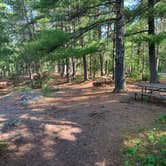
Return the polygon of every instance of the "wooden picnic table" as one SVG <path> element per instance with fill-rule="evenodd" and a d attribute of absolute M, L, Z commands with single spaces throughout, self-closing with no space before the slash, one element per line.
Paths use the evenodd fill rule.
<path fill-rule="evenodd" d="M 148 90 L 153 91 L 151 92 L 155 91 L 166 92 L 166 85 L 165 84 L 155 83 L 157 84 L 153 83 L 138 83 L 135 85 L 142 88 L 142 92 L 146 92 Z"/>
<path fill-rule="evenodd" d="M 166 99 L 166 94 L 165 96 L 166 90 L 166 86 L 165 84 L 155 83 L 146 83 L 140 82 L 142 83 L 137 83 L 136 86 L 141 88 L 141 92 L 135 92 L 135 100 L 138 94 L 139 95 L 140 93 L 142 100 L 143 98 L 143 96 L 153 97 L 161 99 Z M 153 92 L 157 92 L 158 93 L 153 93 Z"/>

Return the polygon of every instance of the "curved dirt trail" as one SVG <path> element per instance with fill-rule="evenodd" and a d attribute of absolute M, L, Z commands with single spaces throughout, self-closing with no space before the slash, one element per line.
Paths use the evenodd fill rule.
<path fill-rule="evenodd" d="M 99 88 L 92 87 L 91 83 L 83 83 L 85 84 L 77 85 L 67 84 L 63 86 L 59 86 L 59 90 L 52 92 L 51 97 L 45 97 L 30 103 L 23 105 L 18 102 L 21 96 L 17 92 L 14 96 L 2 97 L 0 99 L 0 140 L 6 140 L 8 143 L 8 150 L 6 155 L 0 158 L 0 166 L 120 166 L 122 162 L 122 154 L 123 138 L 126 132 L 127 131 L 132 130 L 136 131 L 142 126 L 146 127 L 155 116 L 160 114 L 165 111 L 164 107 L 160 107 L 155 105 L 136 102 L 127 94 L 119 95 L 115 95 L 111 93 L 112 90 L 110 86 Z"/>

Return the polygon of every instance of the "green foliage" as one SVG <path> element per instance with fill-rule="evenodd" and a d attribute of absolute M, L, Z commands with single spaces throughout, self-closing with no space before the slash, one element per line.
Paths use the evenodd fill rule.
<path fill-rule="evenodd" d="M 34 9 L 44 9 L 51 8 L 55 8 L 56 3 L 60 1 L 58 0 L 40 0 L 40 1 L 35 3 L 33 6 Z"/>
<path fill-rule="evenodd" d="M 82 48 L 60 48 L 55 50 L 54 52 L 50 53 L 48 57 L 47 56 L 48 60 L 54 60 L 63 59 L 68 57 L 72 57 L 79 58 L 83 56 L 84 55 L 92 54 L 98 52 L 100 50 L 97 45 L 96 43 L 96 45 L 92 43 L 92 44 L 89 45 L 89 46 Z"/>
<path fill-rule="evenodd" d="M 50 86 L 48 84 L 44 84 L 42 87 L 42 91 L 44 95 L 45 96 L 49 96 L 51 93 Z"/>
<path fill-rule="evenodd" d="M 21 90 L 27 92 L 32 90 L 32 88 L 28 86 L 24 86 L 26 87 L 21 88 Z"/>
<path fill-rule="evenodd" d="M 0 140 L 0 156 L 6 155 L 5 154 L 6 152 L 8 147 L 7 143 L 4 141 Z"/>
<path fill-rule="evenodd" d="M 64 45 L 69 39 L 69 37 L 70 35 L 59 30 L 46 30 L 42 32 L 41 31 L 40 37 L 35 40 L 27 44 L 27 50 L 28 50 L 33 53 L 37 53 L 38 51 L 42 51 L 46 53 L 48 53 L 55 50 L 56 49 Z"/>
<path fill-rule="evenodd" d="M 138 44 L 138 42 L 142 43 L 143 42 L 147 42 L 159 44 L 165 40 L 166 36 L 166 32 L 165 31 L 158 34 L 154 35 L 151 35 L 143 34 L 135 36 L 131 39 L 133 42 L 137 42 Z"/>
<path fill-rule="evenodd" d="M 53 0 L 42 0 L 34 1 L 22 0 L 10 1 L 2 0 L 0 4 L 0 29 L 1 33 L 0 38 L 0 72 L 7 71 L 7 75 L 16 74 L 22 74 L 23 69 L 32 70 L 32 74 L 36 69 L 36 64 L 39 64 L 38 68 L 42 71 L 53 71 L 56 64 L 68 57 L 70 62 L 72 57 L 76 58 L 77 68 L 81 73 L 83 70 L 82 56 L 87 55 L 91 55 L 92 64 L 90 64 L 89 56 L 87 56 L 87 63 L 88 73 L 91 65 L 92 72 L 98 74 L 101 67 L 98 54 L 101 50 L 104 54 L 104 63 L 107 64 L 106 70 L 110 72 L 113 70 L 113 41 L 114 35 L 112 30 L 114 21 L 109 20 L 111 15 L 113 19 L 117 16 L 114 7 L 113 9 L 115 3 L 99 0 L 84 0 L 80 1 L 74 0 L 67 1 Z M 159 71 L 163 72 L 165 69 L 165 41 L 166 33 L 163 27 L 165 24 L 165 5 L 164 0 L 162 0 L 156 4 L 154 9 L 147 9 L 147 1 L 132 1 L 130 7 L 125 7 L 125 20 L 126 24 L 125 29 L 126 34 L 125 43 L 125 51 L 126 71 L 131 79 L 138 80 L 143 79 L 141 74 L 144 70 L 144 76 L 143 80 L 149 80 L 149 75 L 147 71 L 149 70 L 148 55 L 148 43 L 150 42 L 158 45 L 159 53 L 161 60 L 159 64 Z M 156 35 L 152 36 L 148 35 L 147 22 L 149 14 L 155 14 L 156 26 Z M 143 33 L 134 33 L 140 31 Z"/>
<path fill-rule="evenodd" d="M 162 114 L 164 115 L 160 115 L 155 121 L 158 123 L 162 124 L 166 124 L 166 114 Z"/>
<path fill-rule="evenodd" d="M 165 150 L 166 144 L 166 137 L 164 136 L 158 137 L 152 136 L 154 135 L 149 135 L 148 137 L 147 135 L 148 141 L 149 142 L 145 142 L 145 140 L 141 140 L 143 141 L 142 145 L 138 146 L 139 145 L 135 145 L 132 147 L 128 148 L 128 149 L 125 153 L 125 158 L 124 165 L 127 166 L 132 166 L 136 164 L 139 166 L 164 166 L 165 164 L 166 148 Z M 156 140 L 153 139 L 155 138 Z"/>
<path fill-rule="evenodd" d="M 124 166 L 131 166 L 135 165 L 142 166 L 165 166 L 166 162 L 166 131 L 164 130 L 164 126 L 160 126 L 160 129 L 154 128 L 151 130 L 147 130 L 141 131 L 136 135 L 138 136 L 131 136 L 129 137 L 124 141 L 126 149 L 124 152 Z M 165 115 L 161 115 L 160 117 L 155 120 L 158 123 L 165 125 L 166 116 Z"/>
<path fill-rule="evenodd" d="M 141 76 L 142 78 L 140 71 L 139 70 L 135 70 L 130 73 L 128 75 L 129 78 L 135 80 L 139 80 L 137 81 L 142 80 Z"/>
<path fill-rule="evenodd" d="M 145 72 L 143 75 L 142 81 L 146 81 L 150 80 L 150 76 L 149 72 Z"/>
<path fill-rule="evenodd" d="M 155 9 L 153 10 L 155 10 L 154 14 L 155 12 L 155 16 L 161 17 L 165 18 L 163 17 L 166 17 L 166 3 L 164 1 L 160 1 L 155 5 Z"/>

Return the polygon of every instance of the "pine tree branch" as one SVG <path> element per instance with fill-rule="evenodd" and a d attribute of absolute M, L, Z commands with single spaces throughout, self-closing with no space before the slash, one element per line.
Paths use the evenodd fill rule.
<path fill-rule="evenodd" d="M 91 30 L 96 27 L 101 26 L 99 25 L 110 23 L 115 21 L 120 18 L 109 18 L 109 19 L 98 21 L 94 23 L 93 23 L 90 25 L 86 27 L 82 28 L 81 28 L 78 30 L 73 34 L 73 38 L 79 38 L 80 37 L 85 33 Z"/>
<path fill-rule="evenodd" d="M 133 36 L 131 35 L 136 35 L 142 33 L 148 32 L 148 30 L 143 30 L 139 31 L 130 33 L 126 33 L 125 36 L 126 37 Z"/>

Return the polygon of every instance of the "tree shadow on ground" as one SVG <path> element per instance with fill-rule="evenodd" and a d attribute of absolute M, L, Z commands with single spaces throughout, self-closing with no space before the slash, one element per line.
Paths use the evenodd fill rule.
<path fill-rule="evenodd" d="M 9 123 L 8 127 L 1 130 L 0 139 L 8 141 L 9 147 L 8 158 L 0 158 L 1 166 L 20 166 L 24 165 L 31 166 L 95 166 L 121 165 L 121 148 L 123 131 L 138 127 L 146 124 L 148 120 L 152 118 L 157 113 L 156 108 L 152 109 L 147 104 L 141 105 L 137 103 L 120 103 L 121 97 L 129 97 L 126 95 L 118 96 L 118 97 L 113 94 L 109 94 L 110 89 L 99 89 L 97 93 L 93 95 L 93 88 L 88 87 L 84 89 L 80 87 L 79 94 L 74 91 L 73 93 L 73 88 L 68 87 L 65 96 L 62 92 L 58 97 L 41 99 L 40 101 L 34 103 L 30 103 L 25 107 L 19 107 L 19 105 L 15 105 L 17 98 L 13 98 L 12 101 L 1 101 L 0 116 L 0 124 L 14 121 L 14 123 Z"/>
<path fill-rule="evenodd" d="M 0 135 L 1 140 L 6 140 L 9 144 L 9 149 L 8 156 L 10 157 L 0 159 L 2 166 L 8 166 L 31 165 L 37 166 L 44 165 L 49 166 L 53 165 L 64 166 L 86 166 L 99 165 L 100 161 L 104 161 L 104 157 L 99 154 L 99 148 L 93 148 L 98 146 L 97 138 L 94 133 L 95 127 L 94 129 L 93 125 L 97 125 L 89 121 L 88 122 L 84 119 L 88 118 L 88 114 L 84 112 L 83 114 L 77 113 L 75 113 L 77 110 L 64 109 L 58 108 L 58 113 L 55 113 L 54 110 L 49 111 L 45 110 L 37 112 L 32 109 L 21 109 L 9 104 L 7 111 L 5 106 L 3 111 L 1 107 L 1 123 L 5 123 L 12 122 L 0 130 L 3 131 Z M 41 109 L 40 105 L 35 106 Z M 60 102 L 58 105 L 65 104 Z M 49 108 L 49 105 L 46 106 Z"/>

